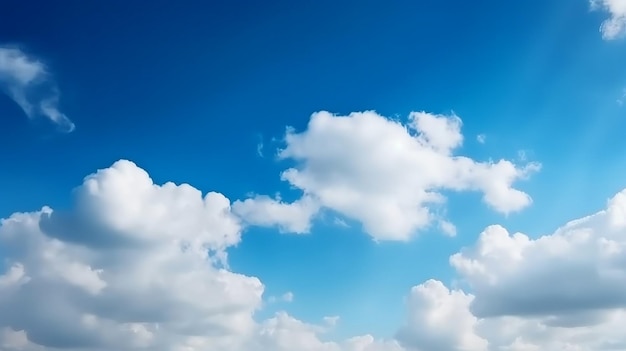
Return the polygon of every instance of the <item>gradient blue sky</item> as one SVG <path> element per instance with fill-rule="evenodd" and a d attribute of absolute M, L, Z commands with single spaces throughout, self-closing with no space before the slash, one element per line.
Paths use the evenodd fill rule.
<path fill-rule="evenodd" d="M 602 210 L 608 199 L 626 186 L 626 106 L 622 106 L 626 84 L 626 42 L 604 38 L 598 28 L 611 15 L 602 9 L 593 12 L 587 0 L 471 1 L 221 1 L 74 1 L 56 2 L 4 0 L 0 8 L 0 45 L 16 48 L 46 65 L 60 93 L 59 108 L 77 127 L 72 133 L 62 133 L 44 118 L 28 118 L 11 97 L 0 94 L 0 217 L 5 218 L 16 212 L 37 211 L 45 204 L 55 209 L 70 208 L 72 189 L 80 185 L 84 177 L 121 159 L 131 160 L 147 171 L 156 183 L 188 183 L 205 192 L 217 190 L 233 201 L 253 194 L 280 194 L 289 202 L 301 195 L 279 176 L 292 163 L 275 158 L 288 125 L 302 133 L 313 113 L 324 110 L 341 115 L 374 109 L 381 116 L 405 118 L 412 110 L 459 116 L 463 121 L 464 142 L 458 152 L 479 161 L 503 159 L 541 163 L 541 170 L 514 185 L 530 195 L 534 203 L 521 211 L 504 215 L 482 205 L 478 193 L 447 193 L 446 216 L 459 230 L 455 238 L 439 234 L 437 229 L 422 230 L 408 242 L 374 241 L 355 220 L 346 228 L 334 224 L 331 216 L 316 220 L 310 234 L 294 235 L 254 226 L 245 229 L 242 242 L 228 251 L 231 270 L 259 278 L 265 286 L 265 298 L 292 292 L 295 300 L 271 303 L 256 315 L 259 321 L 284 308 L 298 319 L 318 323 L 325 316 L 341 316 L 339 324 L 327 337 L 341 339 L 366 333 L 390 339 L 405 318 L 405 297 L 412 286 L 433 278 L 454 287 L 455 272 L 448 262 L 449 256 L 474 243 L 485 226 L 501 224 L 511 232 L 522 232 L 533 238 L 552 233 L 566 222 Z"/>

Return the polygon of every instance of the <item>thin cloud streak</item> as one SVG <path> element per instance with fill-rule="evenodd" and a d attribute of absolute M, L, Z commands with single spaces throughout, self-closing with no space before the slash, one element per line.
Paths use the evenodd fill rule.
<path fill-rule="evenodd" d="M 58 105 L 60 94 L 54 81 L 43 63 L 39 60 L 29 56 L 19 49 L 10 47 L 0 47 L 0 89 L 18 105 L 31 120 L 37 117 L 43 117 L 54 123 L 61 131 L 69 133 L 75 129 L 74 123 L 63 113 L 59 109 Z"/>

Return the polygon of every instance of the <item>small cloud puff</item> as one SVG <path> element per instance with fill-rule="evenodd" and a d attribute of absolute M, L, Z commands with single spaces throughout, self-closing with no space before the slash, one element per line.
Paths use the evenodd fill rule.
<path fill-rule="evenodd" d="M 0 351 L 101 350 L 129 351 L 139 349 L 162 351 L 178 350 L 287 351 L 388 351 L 386 343 L 366 335 L 343 341 L 322 341 L 319 337 L 328 327 L 308 324 L 281 312 L 268 319 L 257 321 L 253 316 L 262 305 L 264 286 L 258 278 L 234 272 L 216 262 L 228 259 L 224 251 L 240 242 L 242 227 L 230 210 L 230 201 L 220 193 L 210 192 L 205 194 L 187 184 L 155 184 L 146 172 L 131 162 L 122 160 L 85 178 L 83 184 L 74 191 L 73 206 L 64 211 L 44 207 L 41 211 L 14 214 L 0 221 L 0 247 L 4 249 L 0 275 Z M 287 292 L 279 298 L 287 303 L 293 300 L 293 293 Z"/>
<path fill-rule="evenodd" d="M 282 300 L 286 302 L 293 302 L 294 296 L 295 295 L 291 292 L 287 292 L 281 296 Z"/>
<path fill-rule="evenodd" d="M 476 139 L 478 143 L 483 144 L 486 142 L 486 135 L 484 134 L 481 134 L 477 135 Z"/>

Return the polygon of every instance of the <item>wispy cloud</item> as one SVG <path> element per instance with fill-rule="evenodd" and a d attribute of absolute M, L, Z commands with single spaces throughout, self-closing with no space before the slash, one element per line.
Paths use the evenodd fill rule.
<path fill-rule="evenodd" d="M 476 139 L 478 143 L 483 144 L 486 142 L 486 135 L 484 134 L 481 134 L 477 135 Z"/>
<path fill-rule="evenodd" d="M 29 118 L 34 118 L 41 116 L 48 119 L 57 125 L 59 129 L 65 132 L 72 132 L 75 128 L 74 123 L 64 114 L 59 110 L 58 105 L 60 94 L 56 85 L 45 65 L 39 60 L 29 56 L 18 48 L 0 46 L 0 89 L 18 104 Z"/>
<path fill-rule="evenodd" d="M 264 139 L 262 134 L 257 134 L 257 140 L 256 151 L 258 156 L 260 157 L 264 157 Z"/>
<path fill-rule="evenodd" d="M 339 227 L 345 228 L 349 228 L 350 226 L 344 219 L 337 217 L 335 217 L 333 221 L 333 225 L 334 224 Z"/>
<path fill-rule="evenodd" d="M 289 303 L 293 302 L 294 296 L 293 292 L 288 291 L 279 297 L 274 296 L 270 296 L 267 301 L 268 303 L 272 304 L 278 302 L 285 302 Z"/>
<path fill-rule="evenodd" d="M 293 302 L 294 296 L 294 294 L 293 293 L 289 291 L 282 295 L 281 298 L 284 302 Z"/>
<path fill-rule="evenodd" d="M 623 88 L 623 89 L 620 96 L 617 100 L 618 105 L 623 106 L 626 101 L 626 88 Z"/>
<path fill-rule="evenodd" d="M 329 326 L 333 327 L 336 326 L 341 317 L 338 316 L 327 316 L 323 317 L 324 322 Z"/>
<path fill-rule="evenodd" d="M 257 155 L 260 157 L 264 157 L 263 153 L 264 143 L 261 141 L 257 143 L 257 149 L 256 147 Z"/>
<path fill-rule="evenodd" d="M 590 0 L 591 10 L 602 10 L 608 12 L 610 17 L 601 23 L 600 29 L 603 39 L 607 40 L 611 40 L 622 37 L 626 34 L 626 0 Z"/>

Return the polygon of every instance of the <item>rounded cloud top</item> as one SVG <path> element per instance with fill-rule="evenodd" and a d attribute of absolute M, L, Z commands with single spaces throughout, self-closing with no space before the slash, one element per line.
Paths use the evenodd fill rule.
<path fill-rule="evenodd" d="M 361 223 L 368 234 L 379 240 L 407 240 L 420 230 L 437 221 L 444 224 L 448 233 L 454 233 L 453 227 L 443 218 L 437 217 L 432 210 L 446 202 L 442 191 L 477 191 L 482 193 L 484 202 L 495 210 L 505 214 L 521 210 L 531 203 L 531 197 L 522 191 L 514 188 L 513 183 L 538 170 L 540 165 L 536 163 L 517 165 L 510 161 L 482 162 L 454 153 L 462 145 L 461 120 L 457 115 L 439 115 L 423 112 L 412 112 L 405 123 L 387 118 L 373 111 L 361 112 L 340 116 L 323 111 L 312 115 L 306 130 L 299 133 L 289 127 L 285 136 L 285 147 L 279 151 L 279 159 L 295 161 L 295 166 L 282 172 L 282 179 L 303 192 L 303 198 L 291 204 L 273 201 L 261 196 L 234 204 L 234 210 L 249 222 L 259 225 L 277 225 L 283 228 L 308 229 L 305 220 L 311 220 L 318 209 L 327 209 Z M 274 215 L 262 221 L 255 213 L 268 213 L 271 208 Z M 286 207 L 297 207 L 288 212 Z M 299 215 L 292 215 L 299 208 Z"/>

